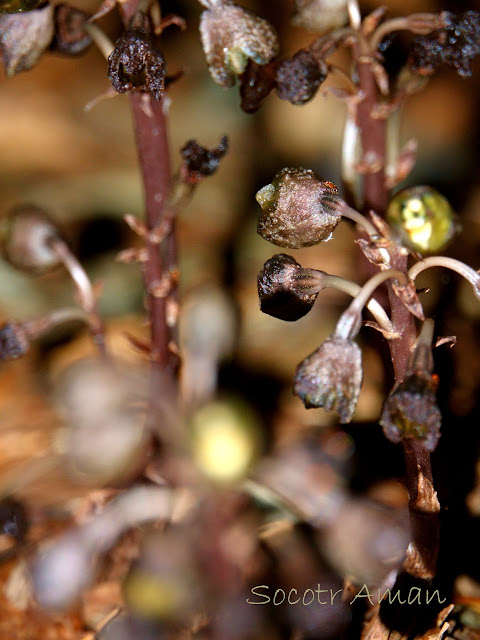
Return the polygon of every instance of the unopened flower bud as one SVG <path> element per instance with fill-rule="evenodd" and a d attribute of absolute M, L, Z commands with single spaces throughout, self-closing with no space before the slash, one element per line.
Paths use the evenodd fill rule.
<path fill-rule="evenodd" d="M 60 259 L 52 245 L 52 241 L 60 238 L 59 232 L 54 222 L 44 210 L 32 205 L 22 205 L 11 210 L 3 222 L 2 237 L 2 249 L 4 258 L 15 268 L 28 273 L 42 273 L 56 267 L 60 264 Z"/>
<path fill-rule="evenodd" d="M 257 192 L 256 198 L 262 209 L 258 222 L 257 231 L 263 238 L 278 246 L 296 249 L 311 246 L 319 243 L 323 240 L 328 240 L 341 219 L 341 215 L 338 209 L 339 199 L 336 186 L 330 182 L 325 181 L 312 170 L 286 168 L 277 173 L 272 182 Z"/>
<path fill-rule="evenodd" d="M 317 58 L 308 50 L 302 49 L 293 56 L 280 63 L 276 72 L 276 90 L 279 98 L 290 102 L 295 105 L 300 105 L 304 104 L 313 98 L 317 91 L 320 85 L 326 78 L 326 68 L 321 66 Z"/>
<path fill-rule="evenodd" d="M 55 32 L 53 40 L 50 47 L 53 51 L 66 55 L 77 55 L 82 53 L 92 44 L 92 39 L 85 29 L 85 25 L 89 17 L 87 13 L 66 4 L 58 4 L 55 6 L 54 21 L 54 26 Z"/>
<path fill-rule="evenodd" d="M 0 360 L 6 360 L 15 359 L 21 357 L 28 351 L 30 345 L 28 337 L 21 325 L 12 323 L 5 323 L 0 329 Z"/>
<path fill-rule="evenodd" d="M 413 374 L 407 376 L 391 393 L 385 401 L 380 420 L 385 435 L 390 442 L 398 443 L 404 438 L 413 438 L 423 440 L 427 449 L 431 452 L 435 449 L 440 436 L 441 414 L 436 401 L 437 376 Z"/>
<path fill-rule="evenodd" d="M 270 62 L 278 53 L 278 43 L 277 36 L 272 26 L 265 20 L 245 9 L 227 1 L 220 0 L 215 2 L 203 2 L 208 8 L 202 13 L 200 25 L 200 34 L 210 73 L 214 81 L 221 86 L 229 88 L 235 84 L 235 76 L 244 73 L 249 59 L 261 65 Z"/>
<path fill-rule="evenodd" d="M 435 394 L 438 383 L 437 376 L 432 375 L 433 367 L 433 359 L 431 351 L 431 344 L 433 333 L 433 321 L 429 319 L 424 322 L 414 353 L 411 357 L 405 378 L 393 390 L 385 401 L 380 420 L 385 436 L 394 443 L 398 443 L 404 438 L 422 439 L 428 451 L 434 451 L 440 437 L 441 414 L 437 404 Z"/>
<path fill-rule="evenodd" d="M 337 411 L 343 424 L 351 421 L 357 404 L 363 377 L 362 360 L 361 350 L 355 342 L 334 336 L 326 341 L 297 367 L 294 384 L 293 393 L 301 398 L 307 409 L 323 407 L 327 411 Z"/>
<path fill-rule="evenodd" d="M 122 35 L 115 43 L 115 47 L 108 60 L 109 66 L 108 74 L 114 89 L 119 93 L 124 93 L 128 91 L 147 91 L 153 99 L 160 100 L 165 87 L 165 62 L 162 54 L 156 47 L 150 35 L 142 29 L 131 28 Z"/>
<path fill-rule="evenodd" d="M 276 254 L 266 262 L 258 276 L 257 283 L 260 306 L 262 312 L 277 318 L 288 321 L 295 321 L 306 315 L 312 308 L 322 287 L 322 272 L 303 269 L 299 263 L 291 256 L 284 254 Z M 318 278 L 313 277 L 318 273 Z"/>
<path fill-rule="evenodd" d="M 303 27 L 310 30 L 314 30 L 322 33 L 327 32 L 345 25 L 348 21 L 347 0 L 295 0 L 294 11 L 292 22 L 297 26 Z"/>
<path fill-rule="evenodd" d="M 395 195 L 388 208 L 386 219 L 406 246 L 421 253 L 430 253 L 442 250 L 448 243 L 459 229 L 455 215 L 447 199 L 430 186 L 416 186 L 404 189 Z"/>

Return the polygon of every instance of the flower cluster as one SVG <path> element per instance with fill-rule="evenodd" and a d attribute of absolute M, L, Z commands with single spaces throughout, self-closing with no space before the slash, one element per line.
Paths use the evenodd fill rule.
<path fill-rule="evenodd" d="M 368 306 L 378 323 L 376 327 L 388 338 L 395 339 L 398 335 L 387 314 L 372 297 L 377 287 L 387 280 L 392 279 L 392 291 L 412 314 L 423 321 L 423 312 L 413 282 L 421 271 L 431 266 L 446 266 L 459 272 L 470 281 L 477 295 L 480 275 L 458 261 L 437 257 L 427 258 L 413 267 L 408 275 L 384 265 L 363 287 L 314 269 L 303 268 L 291 255 L 277 254 L 266 262 L 258 277 L 258 289 L 261 311 L 282 320 L 293 321 L 302 317 L 312 309 L 321 290 L 327 287 L 335 287 L 353 296 L 353 301 L 340 318 L 331 337 L 298 365 L 294 378 L 293 393 L 300 397 L 306 408 L 320 408 L 337 412 L 342 423 L 349 423 L 354 415 L 363 379 L 362 352 L 354 341 L 361 327 L 363 306 Z M 310 170 L 287 168 L 277 173 L 271 183 L 261 189 L 256 196 L 262 210 L 258 223 L 259 234 L 277 246 L 299 248 L 315 245 L 329 238 L 343 216 L 349 217 L 366 230 L 369 237 L 364 243 L 377 251 L 383 246 L 380 229 L 390 237 L 406 243 L 412 234 L 418 245 L 422 239 L 432 249 L 442 246 L 452 235 L 455 222 L 450 206 L 443 196 L 428 187 L 416 187 L 400 193 L 393 200 L 389 210 L 390 229 L 384 223 L 376 229 L 364 216 L 347 206 L 339 196 L 336 187 Z M 398 383 L 385 402 L 380 422 L 388 439 L 395 442 L 413 438 L 422 441 L 427 449 L 433 452 L 439 439 L 441 416 L 435 398 L 437 380 L 433 373 L 431 349 L 433 322 L 426 319 L 404 380 Z"/>

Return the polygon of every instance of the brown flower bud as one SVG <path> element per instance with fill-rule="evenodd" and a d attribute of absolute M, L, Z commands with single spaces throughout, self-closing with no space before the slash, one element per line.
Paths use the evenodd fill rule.
<path fill-rule="evenodd" d="M 312 308 L 322 287 L 322 271 L 304 270 L 299 263 L 291 256 L 284 254 L 276 254 L 266 262 L 258 276 L 257 283 L 261 311 L 276 318 L 288 321 L 295 321 L 306 315 Z M 318 280 L 313 276 L 318 273 Z"/>
<path fill-rule="evenodd" d="M 276 88 L 277 94 L 280 99 L 287 100 L 295 105 L 301 105 L 312 99 L 317 91 L 319 86 L 326 78 L 326 67 L 320 64 L 317 58 L 308 50 L 302 49 L 297 52 L 294 56 L 285 60 L 278 66 L 276 74 Z"/>
<path fill-rule="evenodd" d="M 9 78 L 20 72 L 28 70 L 36 64 L 49 45 L 53 37 L 54 30 L 53 23 L 53 7 L 48 3 L 40 7 L 22 14 L 0 15 L 0 48 L 6 73 Z"/>
<path fill-rule="evenodd" d="M 65 4 L 59 4 L 55 6 L 54 23 L 55 34 L 52 42 L 50 46 L 53 51 L 67 55 L 77 55 L 82 53 L 91 45 L 92 40 L 84 27 L 90 15 L 80 10 Z"/>
<path fill-rule="evenodd" d="M 211 1 L 203 0 L 203 4 L 209 8 L 202 13 L 200 25 L 200 34 L 210 73 L 214 81 L 221 86 L 229 88 L 235 84 L 235 76 L 243 73 L 249 59 L 261 65 L 270 62 L 278 53 L 278 42 L 276 32 L 268 22 L 249 11 L 230 2 L 221 0 Z"/>
<path fill-rule="evenodd" d="M 127 31 L 116 41 L 114 49 L 108 58 L 109 68 L 108 74 L 114 89 L 119 93 L 124 93 L 128 91 L 147 91 L 153 99 L 160 100 L 165 87 L 165 62 L 162 54 L 156 47 L 151 37 L 142 29 L 131 28 Z"/>
<path fill-rule="evenodd" d="M 240 85 L 241 109 L 247 113 L 254 113 L 258 110 L 265 99 L 276 86 L 275 76 L 277 61 L 275 60 L 264 65 L 260 65 L 250 60 L 244 72 L 240 77 Z"/>
<path fill-rule="evenodd" d="M 27 336 L 21 325 L 10 323 L 5 323 L 0 329 L 0 360 L 7 360 L 19 358 L 27 352 L 29 348 L 29 341 Z"/>
<path fill-rule="evenodd" d="M 363 377 L 362 360 L 361 350 L 355 342 L 334 336 L 326 341 L 297 367 L 294 384 L 293 393 L 301 398 L 307 409 L 322 407 L 328 411 L 337 411 L 343 424 L 351 421 L 357 404 Z"/>
<path fill-rule="evenodd" d="M 385 435 L 390 442 L 398 443 L 404 438 L 412 438 L 424 440 L 426 448 L 431 452 L 435 449 L 440 437 L 441 414 L 437 404 L 435 392 L 437 387 L 437 379 L 435 375 L 431 376 L 415 373 L 408 376 L 394 389 L 385 401 L 380 420 Z"/>
<path fill-rule="evenodd" d="M 327 32 L 345 25 L 348 21 L 347 0 L 295 0 L 294 11 L 292 21 L 294 25 L 321 32 Z"/>
<path fill-rule="evenodd" d="M 225 155 L 228 149 L 228 140 L 227 136 L 222 136 L 217 146 L 211 149 L 204 148 L 194 140 L 188 141 L 181 150 L 181 155 L 183 159 L 183 163 L 180 169 L 182 180 L 190 184 L 196 184 L 206 177 L 212 175 L 217 171 L 220 161 Z"/>
<path fill-rule="evenodd" d="M 436 71 L 442 64 L 454 68 L 460 76 L 467 77 L 471 75 L 471 60 L 480 54 L 480 12 L 471 10 L 459 15 L 444 11 L 441 15 L 444 28 L 438 29 L 427 35 L 416 37 L 413 43 L 410 60 L 410 65 L 413 70 L 427 75 Z"/>
<path fill-rule="evenodd" d="M 431 345 L 433 334 L 433 322 L 430 318 L 424 322 L 415 350 L 411 356 L 406 375 L 402 382 L 397 385 L 385 401 L 380 420 L 385 436 L 394 443 L 398 443 L 404 438 L 423 439 L 426 448 L 431 452 L 435 449 L 440 436 L 441 414 L 436 402 L 435 394 L 438 383 L 437 375 L 432 375 L 433 367 L 433 359 Z"/>
<path fill-rule="evenodd" d="M 272 182 L 257 192 L 256 198 L 262 209 L 258 222 L 257 231 L 263 238 L 278 246 L 296 249 L 311 246 L 319 243 L 323 240 L 328 240 L 342 217 L 337 210 L 340 199 L 337 195 L 337 189 L 335 185 L 324 180 L 312 170 L 286 168 L 277 173 Z"/>
<path fill-rule="evenodd" d="M 3 257 L 14 267 L 27 273 L 41 273 L 56 267 L 60 264 L 60 259 L 51 244 L 53 240 L 61 238 L 59 232 L 54 222 L 44 210 L 32 205 L 21 205 L 11 210 L 4 222 L 2 233 L 2 245 Z"/>

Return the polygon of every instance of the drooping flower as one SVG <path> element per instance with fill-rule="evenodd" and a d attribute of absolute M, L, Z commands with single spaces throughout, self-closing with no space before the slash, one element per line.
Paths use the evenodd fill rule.
<path fill-rule="evenodd" d="M 295 321 L 307 314 L 312 308 L 322 287 L 322 278 L 323 272 L 310 269 L 306 270 L 291 256 L 284 254 L 276 254 L 266 262 L 257 279 L 257 285 L 260 302 L 261 311 L 276 318 L 288 321 Z"/>
<path fill-rule="evenodd" d="M 228 0 L 200 0 L 207 9 L 202 13 L 200 25 L 200 34 L 210 73 L 214 81 L 223 87 L 230 88 L 234 85 L 236 75 L 242 74 L 245 70 L 249 59 L 260 65 L 270 62 L 278 53 L 279 47 L 276 32 L 268 22 L 250 11 L 234 4 Z"/>
<path fill-rule="evenodd" d="M 313 171 L 300 168 L 285 168 L 276 174 L 272 182 L 257 192 L 256 198 L 262 209 L 258 222 L 257 231 L 263 238 L 278 246 L 296 249 L 317 244 L 324 240 L 328 240 L 341 219 L 341 214 L 337 209 L 341 200 L 338 196 L 336 186 L 330 182 L 325 181 Z"/>
<path fill-rule="evenodd" d="M 351 421 L 356 407 L 363 378 L 362 359 L 361 350 L 354 341 L 335 336 L 327 340 L 298 366 L 296 371 L 293 392 L 301 398 L 307 409 L 322 407 L 328 411 L 337 411 L 343 424 Z"/>
<path fill-rule="evenodd" d="M 290 58 L 287 58 L 278 65 L 276 73 L 276 90 L 279 98 L 290 102 L 295 105 L 303 105 L 314 97 L 321 83 L 325 81 L 327 74 L 326 66 L 319 61 L 311 52 L 305 49 L 301 49 Z"/>
<path fill-rule="evenodd" d="M 392 442 L 399 443 L 404 438 L 422 440 L 429 451 L 434 451 L 440 437 L 441 413 L 436 402 L 437 377 L 433 373 L 433 359 L 431 346 L 434 326 L 433 320 L 427 319 L 424 323 L 418 339 L 416 347 L 410 359 L 405 377 L 400 383 L 396 385 L 384 403 L 380 420 L 386 438 Z"/>
<path fill-rule="evenodd" d="M 411 438 L 424 440 L 427 449 L 431 452 L 435 449 L 440 436 L 441 414 L 437 404 L 435 391 L 437 386 L 436 376 L 414 373 L 407 376 L 389 395 L 384 404 L 380 420 L 385 435 L 391 442 L 398 443 L 404 438 Z"/>
<path fill-rule="evenodd" d="M 471 73 L 471 60 L 480 54 L 480 12 L 471 10 L 458 15 L 448 12 L 443 12 L 441 16 L 443 20 L 443 27 L 423 36 L 417 36 L 414 40 L 410 57 L 410 65 L 413 70 L 428 75 L 436 71 L 442 64 L 454 68 L 461 77 L 469 77 Z"/>

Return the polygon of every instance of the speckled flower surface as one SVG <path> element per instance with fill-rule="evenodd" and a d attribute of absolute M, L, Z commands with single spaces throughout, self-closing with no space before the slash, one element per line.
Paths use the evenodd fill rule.
<path fill-rule="evenodd" d="M 296 371 L 293 393 L 301 398 L 307 408 L 323 408 L 328 411 L 337 411 L 343 424 L 351 421 L 356 407 L 363 378 L 362 357 L 360 348 L 354 341 L 334 337 L 327 340 L 314 352 L 299 364 Z"/>
<path fill-rule="evenodd" d="M 235 84 L 235 76 L 244 72 L 249 59 L 261 65 L 266 64 L 278 54 L 279 46 L 276 32 L 268 22 L 249 11 L 232 3 L 224 1 L 218 2 L 202 2 L 207 8 L 202 14 L 200 24 L 200 34 L 210 73 L 214 81 L 223 87 L 230 88 Z"/>

